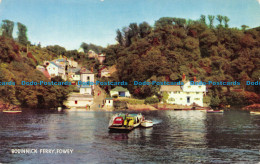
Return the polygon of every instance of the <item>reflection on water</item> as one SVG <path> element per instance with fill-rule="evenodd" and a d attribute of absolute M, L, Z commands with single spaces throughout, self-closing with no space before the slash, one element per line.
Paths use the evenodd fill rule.
<path fill-rule="evenodd" d="M 108 131 L 108 124 L 110 117 L 115 113 L 111 112 L 75 112 L 59 114 L 41 114 L 25 113 L 14 115 L 0 114 L 0 162 L 7 163 L 36 163 L 39 161 L 44 161 L 44 163 L 76 163 L 97 163 L 158 162 L 177 162 L 196 163 L 201 162 L 206 163 L 210 162 L 215 163 L 246 162 L 244 161 L 256 162 L 260 161 L 259 157 L 260 143 L 260 116 L 255 115 L 253 116 L 246 113 L 236 112 L 230 112 L 222 114 L 209 114 L 199 111 L 148 111 L 142 112 L 148 120 L 153 120 L 155 127 L 147 128 L 137 128 L 128 133 L 112 133 Z M 40 149 L 47 148 L 51 149 L 62 148 L 66 149 L 70 148 L 74 149 L 73 154 L 11 154 L 11 149 L 18 149 L 27 148 Z"/>

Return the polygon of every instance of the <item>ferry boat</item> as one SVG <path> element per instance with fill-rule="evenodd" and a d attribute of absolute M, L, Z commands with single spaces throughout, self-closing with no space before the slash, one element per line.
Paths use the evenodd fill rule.
<path fill-rule="evenodd" d="M 138 127 L 144 119 L 143 115 L 141 113 L 137 114 L 126 114 L 121 113 L 113 115 L 109 123 L 109 129 L 118 130 L 125 130 L 129 131 L 136 127 Z"/>

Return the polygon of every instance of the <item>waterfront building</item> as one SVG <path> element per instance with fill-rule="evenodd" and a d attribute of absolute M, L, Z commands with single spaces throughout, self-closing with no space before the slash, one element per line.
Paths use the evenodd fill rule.
<path fill-rule="evenodd" d="M 206 93 L 206 86 L 204 85 L 192 85 L 191 86 L 190 81 L 189 81 L 185 83 L 184 84 L 183 86 L 175 85 L 162 85 L 160 89 L 161 95 L 163 92 L 167 92 L 169 96 L 168 95 L 167 103 L 171 104 L 186 105 L 191 105 L 196 104 L 203 107 L 203 97 Z"/>
<path fill-rule="evenodd" d="M 70 95 L 69 96 L 67 100 L 64 104 L 69 108 L 77 107 L 81 108 L 85 108 L 93 104 L 93 97 L 94 96 L 90 95 L 83 94 L 74 93 Z"/>
<path fill-rule="evenodd" d="M 130 97 L 130 93 L 127 89 L 120 86 L 118 86 L 116 87 L 110 91 L 110 93 L 111 97 L 116 96 L 116 95 L 120 97 Z"/>

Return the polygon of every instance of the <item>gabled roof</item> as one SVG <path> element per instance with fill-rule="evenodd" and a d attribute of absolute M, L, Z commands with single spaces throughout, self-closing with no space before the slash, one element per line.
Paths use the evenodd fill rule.
<path fill-rule="evenodd" d="M 55 66 L 59 68 L 62 68 L 62 66 L 55 63 L 56 62 L 50 61 L 49 63 L 54 65 Z"/>
<path fill-rule="evenodd" d="M 79 73 L 80 72 L 80 68 L 70 68 L 69 67 L 68 72 L 75 73 Z"/>
<path fill-rule="evenodd" d="M 120 86 L 118 86 L 111 90 L 112 91 L 116 91 L 120 92 L 123 91 L 127 92 L 128 90 L 127 89 Z"/>
<path fill-rule="evenodd" d="M 67 62 L 66 59 L 62 58 L 61 59 L 57 59 L 53 61 L 63 62 Z"/>
<path fill-rule="evenodd" d="M 163 91 L 173 92 L 178 91 L 182 91 L 181 86 L 177 85 L 162 85 L 160 89 L 161 93 Z"/>
<path fill-rule="evenodd" d="M 80 73 L 83 74 L 94 74 L 92 72 L 84 68 L 80 70 Z"/>

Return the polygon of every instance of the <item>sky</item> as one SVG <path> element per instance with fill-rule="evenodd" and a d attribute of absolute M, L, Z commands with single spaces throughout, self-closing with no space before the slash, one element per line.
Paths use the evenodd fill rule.
<path fill-rule="evenodd" d="M 222 15 L 230 17 L 229 27 L 239 27 L 244 24 L 250 27 L 255 27 L 260 26 L 260 0 L 0 0 L 0 21 L 7 19 L 25 24 L 28 29 L 28 37 L 32 44 L 37 44 L 40 42 L 42 46 L 53 45 L 59 45 L 64 47 L 68 50 L 73 49 L 79 49 L 81 42 L 97 44 L 105 47 L 108 45 L 115 44 L 116 30 L 135 22 L 139 24 L 146 20 L 152 26 L 156 20 L 162 17 L 177 17 L 197 20 L 201 14 L 208 15 Z M 14 30 L 14 36 L 17 36 L 17 26 Z"/>

